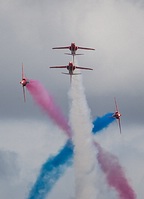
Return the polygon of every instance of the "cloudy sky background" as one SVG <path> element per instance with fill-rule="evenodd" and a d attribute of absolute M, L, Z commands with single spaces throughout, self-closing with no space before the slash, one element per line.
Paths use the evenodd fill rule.
<path fill-rule="evenodd" d="M 114 96 L 116 97 L 122 116 L 122 136 L 119 135 L 119 130 L 116 123 L 96 137 L 102 146 L 116 155 L 125 169 L 128 177 L 138 196 L 138 199 L 142 199 L 144 193 L 142 185 L 144 182 L 144 175 L 143 171 L 144 161 L 144 138 L 143 125 L 144 117 L 143 113 L 144 105 L 144 94 L 143 90 L 144 80 L 143 76 L 144 72 L 144 60 L 143 56 L 144 48 L 144 0 L 116 0 L 88 0 L 69 1 L 29 0 L 0 0 L 0 66 L 1 70 L 0 87 L 1 98 L 0 101 L 0 131 L 1 135 L 0 144 L 0 183 L 2 187 L 0 191 L 0 196 L 4 199 L 8 199 L 14 194 L 12 198 L 25 198 L 36 177 L 42 163 L 47 159 L 50 154 L 55 154 L 65 142 L 66 138 L 58 128 L 40 111 L 27 91 L 27 102 L 23 103 L 22 89 L 19 83 L 21 79 L 21 66 L 23 61 L 26 75 L 30 79 L 38 79 L 54 97 L 56 102 L 62 109 L 67 118 L 69 115 L 69 108 L 68 93 L 70 85 L 69 77 L 61 74 L 61 70 L 49 69 L 49 66 L 66 64 L 71 61 L 71 57 L 64 55 L 65 50 L 52 50 L 52 47 L 69 45 L 72 41 L 81 46 L 96 48 L 96 51 L 79 51 L 85 55 L 77 57 L 77 61 L 80 66 L 93 67 L 94 71 L 82 71 L 83 77 L 83 82 L 88 104 L 91 110 L 92 118 L 114 111 Z M 54 199 L 60 196 L 66 199 L 74 197 L 74 181 L 72 177 L 73 169 L 69 169 L 65 176 L 60 180 L 48 198 Z M 66 184 L 68 180 L 69 184 L 67 190 L 62 190 L 62 186 Z"/>

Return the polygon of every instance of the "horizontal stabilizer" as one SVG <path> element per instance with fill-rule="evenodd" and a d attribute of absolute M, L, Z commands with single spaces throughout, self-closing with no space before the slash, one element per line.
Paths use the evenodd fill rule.
<path fill-rule="evenodd" d="M 63 53 L 67 55 L 73 55 L 70 53 Z"/>
<path fill-rule="evenodd" d="M 73 75 L 81 75 L 81 73 L 73 73 Z"/>
<path fill-rule="evenodd" d="M 70 75 L 73 75 L 80 75 L 82 73 L 73 73 L 73 74 Z M 64 74 L 69 75 L 71 74 L 68 73 L 66 73 L 62 72 L 62 74 Z"/>
<path fill-rule="evenodd" d="M 74 54 L 77 55 L 83 55 L 85 54 L 76 53 L 78 54 Z"/>
<path fill-rule="evenodd" d="M 64 53 L 67 55 L 73 55 L 70 53 Z M 76 55 L 85 55 L 83 54 L 73 54 Z"/>
<path fill-rule="evenodd" d="M 62 72 L 62 74 L 70 75 L 71 74 L 67 73 Z"/>

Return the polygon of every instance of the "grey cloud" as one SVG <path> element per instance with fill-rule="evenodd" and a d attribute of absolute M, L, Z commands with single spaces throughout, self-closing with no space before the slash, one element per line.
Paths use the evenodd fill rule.
<path fill-rule="evenodd" d="M 0 150 L 0 181 L 5 180 L 12 180 L 12 179 L 17 177 L 19 176 L 19 172 L 20 170 L 18 164 L 17 157 L 16 153 L 13 152 Z"/>

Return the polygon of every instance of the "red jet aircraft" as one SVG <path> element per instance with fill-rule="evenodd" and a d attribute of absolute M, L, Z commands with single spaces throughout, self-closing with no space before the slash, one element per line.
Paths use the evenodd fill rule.
<path fill-rule="evenodd" d="M 25 78 L 24 73 L 24 67 L 22 63 L 22 80 L 20 82 L 21 86 L 22 84 L 23 90 L 24 102 L 26 102 L 25 88 L 24 88 L 27 84 L 28 83 L 30 82 Z"/>
<path fill-rule="evenodd" d="M 70 75 L 70 82 L 72 78 L 72 75 L 78 75 L 82 73 L 74 73 L 74 70 L 77 69 L 94 70 L 92 68 L 82 67 L 76 66 L 72 63 L 74 62 L 69 62 L 69 64 L 65 66 L 52 66 L 49 68 L 65 68 L 70 72 L 68 73 L 62 73 L 65 74 Z"/>
<path fill-rule="evenodd" d="M 116 100 L 116 98 L 114 98 L 115 104 L 115 113 L 111 116 L 117 119 L 120 131 L 121 134 L 121 122 L 120 121 L 121 113 L 119 112 Z"/>
<path fill-rule="evenodd" d="M 89 50 L 96 50 L 94 48 L 90 48 L 77 46 L 76 47 L 75 43 L 71 43 L 71 45 L 69 46 L 59 47 L 55 47 L 51 49 L 68 49 L 72 52 L 70 53 L 64 53 L 68 55 L 73 55 L 73 59 L 74 61 L 74 56 L 77 55 L 84 55 L 82 54 L 76 54 L 76 52 L 78 49 Z"/>

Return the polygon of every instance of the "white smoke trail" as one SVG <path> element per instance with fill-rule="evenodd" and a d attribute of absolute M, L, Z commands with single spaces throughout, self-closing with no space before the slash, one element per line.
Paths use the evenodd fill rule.
<path fill-rule="evenodd" d="M 90 115 L 90 111 L 87 104 L 83 86 L 82 83 L 82 79 L 81 75 L 77 75 L 79 76 L 73 76 L 71 85 L 70 96 L 71 102 L 70 119 L 71 127 L 74 134 L 73 141 L 75 147 L 74 150 L 74 158 L 76 189 L 76 199 L 95 199 L 97 194 L 96 185 L 96 157 L 95 150 L 93 144 L 92 134 L 91 132 L 92 128 L 92 124 Z"/>

